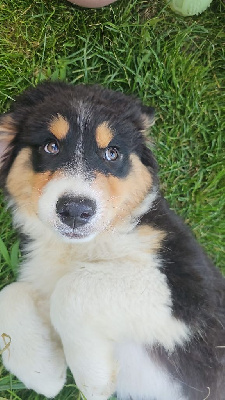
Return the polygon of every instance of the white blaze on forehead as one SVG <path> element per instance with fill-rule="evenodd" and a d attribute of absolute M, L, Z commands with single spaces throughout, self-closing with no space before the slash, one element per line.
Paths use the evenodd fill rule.
<path fill-rule="evenodd" d="M 81 134 L 78 140 L 75 148 L 74 157 L 74 161 L 77 167 L 81 169 L 79 170 L 83 170 L 84 168 L 84 154 L 83 139 L 83 135 Z"/>
<path fill-rule="evenodd" d="M 77 112 L 77 124 L 78 128 L 80 131 L 80 135 L 77 141 L 77 142 L 74 153 L 74 157 L 73 161 L 78 165 L 80 166 L 81 170 L 83 169 L 84 165 L 84 138 L 83 134 L 85 130 L 90 122 L 91 116 L 91 109 L 90 105 L 87 104 L 82 101 L 77 102 L 79 103 L 72 103 L 72 106 L 76 108 Z"/>
<path fill-rule="evenodd" d="M 86 127 L 90 122 L 91 116 L 91 105 L 88 104 L 83 102 L 84 101 L 79 101 L 79 102 L 75 104 L 71 104 L 76 108 L 78 114 L 77 119 L 77 124 L 80 129 L 81 133 L 83 133 Z"/>

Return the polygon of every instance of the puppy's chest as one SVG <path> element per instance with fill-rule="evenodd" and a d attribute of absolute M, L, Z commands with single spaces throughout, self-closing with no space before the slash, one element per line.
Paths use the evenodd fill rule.
<path fill-rule="evenodd" d="M 38 251 L 30 253 L 30 257 L 22 267 L 20 279 L 30 282 L 39 294 L 39 298 L 44 302 L 47 311 L 51 297 L 55 290 L 63 298 L 59 299 L 60 304 L 64 304 L 64 309 L 73 314 L 73 318 L 78 324 L 84 318 L 114 340 L 122 341 L 128 338 L 151 344 L 158 342 L 163 344 L 167 349 L 172 349 L 175 344 L 185 341 L 188 334 L 186 326 L 172 316 L 172 305 L 171 292 L 165 275 L 162 270 L 161 261 L 156 248 L 148 245 L 136 235 L 131 235 L 127 237 L 114 237 L 109 240 L 104 240 L 85 244 L 81 247 L 76 248 L 72 247 L 63 250 L 56 246 L 50 251 L 49 244 L 43 244 Z M 63 288 L 65 296 L 61 295 L 60 284 Z M 65 291 L 65 282 L 68 287 Z"/>
<path fill-rule="evenodd" d="M 161 234 L 154 231 L 152 235 L 143 235 L 143 231 L 138 229 L 128 234 L 105 234 L 101 237 L 98 237 L 90 242 L 77 245 L 51 241 L 53 242 L 46 241 L 44 237 L 39 240 L 39 242 L 34 242 L 28 250 L 28 255 L 26 260 L 21 267 L 20 280 L 28 281 L 45 297 L 50 297 L 60 279 L 67 274 L 73 274 L 77 291 L 80 286 L 84 287 L 87 295 L 95 289 L 95 293 L 99 291 L 99 295 L 105 291 L 109 294 L 118 292 L 129 293 L 135 292 L 144 295 L 151 287 L 151 294 L 155 291 L 160 292 L 160 286 L 165 287 L 165 276 L 161 271 L 158 242 Z"/>
<path fill-rule="evenodd" d="M 164 276 L 160 271 L 160 263 L 158 254 L 158 250 L 152 249 L 150 243 L 148 247 L 140 241 L 138 237 L 132 235 L 125 239 L 113 237 L 113 240 L 104 241 L 84 244 L 81 246 L 62 246 L 52 245 L 42 242 L 35 250 L 30 251 L 26 260 L 21 267 L 20 280 L 28 281 L 39 291 L 46 296 L 50 296 L 58 282 L 62 277 L 68 274 L 72 274 L 76 278 L 77 286 L 82 283 L 88 288 L 94 287 L 102 292 L 105 287 L 108 292 L 124 287 L 123 288 L 130 291 L 140 289 L 142 292 L 149 284 L 153 285 L 156 280 L 160 286 L 160 281 L 164 280 Z"/>

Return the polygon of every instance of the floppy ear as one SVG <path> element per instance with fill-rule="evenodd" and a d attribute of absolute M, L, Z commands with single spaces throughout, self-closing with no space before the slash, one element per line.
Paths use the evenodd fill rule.
<path fill-rule="evenodd" d="M 15 136 L 16 132 L 16 125 L 11 113 L 6 113 L 6 114 L 2 114 L 0 117 L 0 167 L 1 167 L 4 157 L 7 148 L 10 148 L 10 144 L 11 144 Z"/>
<path fill-rule="evenodd" d="M 148 139 L 147 139 L 144 144 L 143 146 L 141 159 L 144 165 L 151 168 L 153 170 L 154 170 L 156 174 L 158 170 L 158 166 L 153 154 L 149 147 L 147 145 Z M 142 113 L 142 120 L 144 127 L 144 133 L 146 132 L 147 133 L 150 127 L 154 125 L 155 121 L 155 110 L 153 107 L 145 106 L 142 105 L 141 109 Z"/>
<path fill-rule="evenodd" d="M 149 129 L 150 127 L 154 125 L 155 121 L 155 109 L 152 107 L 142 105 L 141 109 L 142 113 L 143 122 L 145 131 Z"/>

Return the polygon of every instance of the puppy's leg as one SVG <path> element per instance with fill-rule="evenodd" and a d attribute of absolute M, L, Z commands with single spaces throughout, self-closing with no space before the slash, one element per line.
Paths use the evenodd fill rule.
<path fill-rule="evenodd" d="M 54 292 L 51 299 L 51 319 L 54 326 L 60 335 L 63 345 L 67 363 L 73 373 L 77 386 L 88 400 L 106 400 L 112 395 L 116 388 L 115 383 L 117 372 L 117 367 L 114 358 L 114 343 L 104 336 L 104 332 L 99 332 L 97 327 L 94 323 L 92 315 L 90 319 L 85 313 L 82 306 L 82 300 L 76 294 L 70 274 L 61 279 Z"/>
<path fill-rule="evenodd" d="M 24 282 L 16 282 L 4 288 L 0 293 L 0 347 L 2 351 L 3 362 L 6 368 L 15 375 L 29 388 L 48 397 L 54 397 L 62 388 L 65 382 L 66 368 L 64 355 L 60 345 L 54 337 L 53 328 L 43 321 L 39 314 L 35 296 L 30 285 Z"/>

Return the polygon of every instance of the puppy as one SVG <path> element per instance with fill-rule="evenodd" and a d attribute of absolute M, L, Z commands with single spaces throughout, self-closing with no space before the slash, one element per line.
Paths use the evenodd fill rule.
<path fill-rule="evenodd" d="M 150 149 L 146 146 L 144 134 L 154 122 L 154 109 L 142 105 L 139 100 L 93 85 L 74 86 L 61 83 L 45 83 L 26 91 L 18 98 L 8 113 L 2 115 L 0 121 L 1 181 L 8 204 L 12 210 L 14 223 L 22 234 L 24 255 L 18 280 L 3 289 L 0 294 L 0 343 L 4 365 L 28 387 L 48 397 L 55 397 L 65 383 L 67 365 L 71 369 L 77 385 L 87 400 L 107 400 L 114 392 L 120 400 L 225 400 L 225 280 L 207 258 L 186 226 L 171 210 L 160 192 L 157 174 L 157 165 Z"/>

